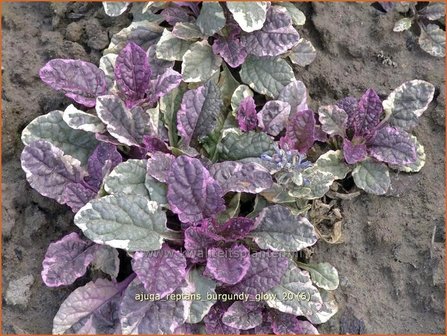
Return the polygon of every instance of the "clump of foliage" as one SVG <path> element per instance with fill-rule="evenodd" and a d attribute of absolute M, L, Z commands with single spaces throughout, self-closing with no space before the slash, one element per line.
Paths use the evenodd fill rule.
<path fill-rule="evenodd" d="M 273 28 L 296 36 L 293 26 L 273 23 L 269 19 L 291 22 L 296 8 L 283 2 L 280 9 L 267 3 L 202 3 L 151 4 L 145 6 L 139 20 L 115 35 L 98 68 L 93 64 L 79 60 L 52 59 L 40 71 L 41 80 L 75 101 L 63 111 L 53 111 L 32 121 L 23 131 L 22 167 L 31 186 L 43 195 L 69 206 L 76 214 L 74 220 L 82 235 L 75 232 L 50 245 L 43 261 L 42 278 L 47 286 L 56 287 L 72 284 L 89 270 L 95 279 L 80 287 L 67 297 L 54 318 L 53 333 L 193 334 L 302 334 L 318 332 L 314 325 L 324 323 L 338 311 L 332 292 L 339 284 L 337 269 L 327 263 L 308 264 L 304 257 L 305 251 L 316 243 L 321 234 L 308 219 L 336 180 L 344 180 L 352 175 L 356 184 L 365 191 L 383 195 L 389 187 L 389 168 L 410 172 L 420 170 L 424 163 L 423 148 L 409 132 L 433 98 L 434 86 L 421 80 L 408 81 L 392 92 L 384 103 L 371 88 L 359 99 L 348 97 L 328 106 L 319 107 L 318 114 L 309 109 L 306 86 L 294 77 L 293 69 L 285 58 L 300 40 L 266 39 L 277 55 L 246 55 L 238 66 L 213 51 L 220 38 L 236 43 L 250 39 L 249 27 L 261 37 L 271 36 Z M 168 61 L 163 50 L 179 55 L 179 39 L 173 32 L 178 23 L 191 27 L 197 24 L 196 35 L 216 24 L 212 46 L 201 34 L 198 42 L 187 42 L 179 65 L 177 56 Z M 187 72 L 188 55 L 204 47 L 208 55 Z M 223 23 L 211 18 L 217 4 L 223 10 Z M 116 15 L 122 12 L 123 5 L 109 4 Z M 177 40 L 164 50 L 163 42 Z M 239 30 L 238 38 L 227 31 Z M 174 25 L 173 31 L 167 30 L 166 25 Z"/>
<path fill-rule="evenodd" d="M 383 9 L 388 12 L 394 10 L 404 15 L 405 17 L 397 21 L 394 26 L 393 31 L 397 32 L 408 31 L 413 34 L 410 30 L 412 27 L 416 25 L 418 29 L 414 29 L 414 32 L 419 35 L 418 41 L 421 48 L 432 56 L 441 57 L 445 57 L 445 31 L 441 28 L 445 26 L 445 4 L 440 2 L 434 3 L 429 3 L 427 6 L 420 8 L 417 2 L 401 2 L 397 3 L 385 2 L 380 2 Z"/>

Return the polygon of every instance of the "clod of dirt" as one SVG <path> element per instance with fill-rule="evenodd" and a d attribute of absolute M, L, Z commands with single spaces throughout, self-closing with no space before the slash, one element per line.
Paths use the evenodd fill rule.
<path fill-rule="evenodd" d="M 347 309 L 340 318 L 340 334 L 362 334 L 366 333 L 366 328 L 364 322 L 356 317 L 352 311 L 353 310 Z"/>
<path fill-rule="evenodd" d="M 29 301 L 31 293 L 30 289 L 34 281 L 34 276 L 30 275 L 26 275 L 18 279 L 10 281 L 5 297 L 6 303 L 13 305 L 20 305 L 26 307 Z"/>
<path fill-rule="evenodd" d="M 106 48 L 109 44 L 109 38 L 107 33 L 100 24 L 97 19 L 93 18 L 86 22 L 85 29 L 88 37 L 88 41 L 87 43 L 90 48 L 97 50 L 101 50 Z"/>
<path fill-rule="evenodd" d="M 26 238 L 30 238 L 31 240 L 31 236 L 39 230 L 46 222 L 46 218 L 44 214 L 36 205 L 32 204 L 25 209 L 25 225 L 23 230 L 23 234 Z"/>
<path fill-rule="evenodd" d="M 83 33 L 83 29 L 82 25 L 76 22 L 72 22 L 67 26 L 65 36 L 66 39 L 75 42 L 79 42 L 81 39 Z"/>

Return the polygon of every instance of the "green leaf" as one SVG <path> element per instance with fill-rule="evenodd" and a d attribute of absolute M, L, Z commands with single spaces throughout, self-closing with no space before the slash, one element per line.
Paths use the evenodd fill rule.
<path fill-rule="evenodd" d="M 239 107 L 240 102 L 245 98 L 249 96 L 253 97 L 253 92 L 247 85 L 243 84 L 237 87 L 234 91 L 231 98 L 231 103 L 232 113 L 235 117 L 237 111 Z"/>
<path fill-rule="evenodd" d="M 141 160 L 131 159 L 116 166 L 108 176 L 104 179 L 104 188 L 107 193 L 112 194 L 117 194 L 122 193 L 126 194 L 139 195 L 146 197 L 151 200 L 156 202 L 160 205 L 167 205 L 167 201 L 166 197 L 167 191 L 167 185 L 156 180 L 147 174 L 147 160 Z"/>
<path fill-rule="evenodd" d="M 245 32 L 252 32 L 260 29 L 263 27 L 266 17 L 267 8 L 269 4 L 268 2 L 227 2 L 227 6 L 229 10 L 233 15 L 234 19 Z"/>
<path fill-rule="evenodd" d="M 402 18 L 395 23 L 393 30 L 395 32 L 401 32 L 410 29 L 412 24 L 412 18 Z"/>
<path fill-rule="evenodd" d="M 233 197 L 231 199 L 225 211 L 222 212 L 218 214 L 217 219 L 219 223 L 223 223 L 230 219 L 239 215 L 240 207 L 240 205 L 241 193 L 235 193 Z"/>
<path fill-rule="evenodd" d="M 328 105 L 326 106 L 321 106 L 318 110 L 319 120 L 322 125 L 322 130 L 330 135 L 338 135 L 344 137 L 348 119 L 347 113 L 342 109 L 335 105 Z"/>
<path fill-rule="evenodd" d="M 203 300 L 192 300 L 190 305 L 188 307 L 188 313 L 186 321 L 188 323 L 197 323 L 201 322 L 203 318 L 209 311 L 216 301 L 217 300 L 211 299 L 207 299 L 207 295 L 214 295 L 217 284 L 212 280 L 202 275 L 204 269 L 197 268 L 193 268 L 187 273 L 186 280 L 187 286 L 181 288 L 184 294 L 200 294 Z"/>
<path fill-rule="evenodd" d="M 297 264 L 300 268 L 308 271 L 313 282 L 317 286 L 324 289 L 329 290 L 333 290 L 337 289 L 339 284 L 339 280 L 338 273 L 335 267 L 330 264 L 326 262 L 314 264 L 309 264 L 298 262 Z"/>
<path fill-rule="evenodd" d="M 320 294 L 317 288 L 312 285 L 308 272 L 299 270 L 297 266 L 291 265 L 293 261 L 289 261 L 289 270 L 284 275 L 279 285 L 271 289 L 266 293 L 269 298 L 266 302 L 269 307 L 273 308 L 285 313 L 292 314 L 296 316 L 305 316 L 306 318 L 315 314 L 323 307 L 323 302 Z"/>
<path fill-rule="evenodd" d="M 172 32 L 175 36 L 183 40 L 194 41 L 198 39 L 201 39 L 206 38 L 201 32 L 199 28 L 196 24 L 187 22 L 179 22 L 175 24 L 175 25 Z"/>
<path fill-rule="evenodd" d="M 289 56 L 290 59 L 293 64 L 296 64 L 302 67 L 306 66 L 312 63 L 315 59 L 317 54 L 316 50 L 310 41 L 303 38 L 301 38 L 295 46 L 291 50 Z"/>
<path fill-rule="evenodd" d="M 410 136 L 413 141 L 414 141 L 416 148 L 417 155 L 417 159 L 414 163 L 406 165 L 389 165 L 390 168 L 408 173 L 413 173 L 418 172 L 422 169 L 425 164 L 426 160 L 426 156 L 424 147 L 418 140 L 415 136 L 411 135 Z"/>
<path fill-rule="evenodd" d="M 252 89 L 261 94 L 264 94 L 272 98 L 276 98 L 284 87 L 294 79 L 294 75 L 292 67 L 283 59 L 278 57 L 259 57 L 250 55 L 243 64 L 240 73 L 241 78 L 243 82 L 249 85 Z"/>
<path fill-rule="evenodd" d="M 331 186 L 335 179 L 334 175 L 326 171 L 320 170 L 318 166 L 314 164 L 314 166 L 303 171 L 302 175 L 303 181 L 307 181 L 302 185 L 298 185 L 293 187 L 288 193 L 293 196 L 298 198 L 311 199 L 317 199 L 323 197 L 329 190 Z"/>
<path fill-rule="evenodd" d="M 89 113 L 84 112 L 78 109 L 71 104 L 65 110 L 63 114 L 63 119 L 68 126 L 74 129 L 83 130 L 81 131 L 96 133 L 102 133 L 106 131 L 106 127 L 97 116 Z"/>
<path fill-rule="evenodd" d="M 438 26 L 434 24 L 428 24 L 426 27 L 422 27 L 421 32 L 419 39 L 419 43 L 422 49 L 431 55 L 437 57 L 445 57 L 445 31 Z"/>
<path fill-rule="evenodd" d="M 355 184 L 360 188 L 369 193 L 380 195 L 385 194 L 388 190 L 390 186 L 390 180 L 389 171 L 386 165 L 382 163 L 371 160 L 366 160 L 360 163 L 353 169 L 352 175 L 354 179 Z"/>
<path fill-rule="evenodd" d="M 164 240 L 178 238 L 175 232 L 168 229 L 166 225 L 166 213 L 160 209 L 157 203 L 141 195 L 132 195 L 118 194 L 103 197 L 91 201 L 79 210 L 74 219 L 75 224 L 82 230 L 85 236 L 97 243 L 104 244 L 117 248 L 121 248 L 130 251 L 150 251 L 160 249 Z"/>
<path fill-rule="evenodd" d="M 202 33 L 207 36 L 211 36 L 221 30 L 225 25 L 226 21 L 223 9 L 221 5 L 217 2 L 203 2 L 201 10 L 199 15 L 197 18 L 196 23 Z"/>
<path fill-rule="evenodd" d="M 219 71 L 222 61 L 221 57 L 213 53 L 212 49 L 206 40 L 204 41 L 196 42 L 184 53 L 182 60 L 183 60 L 181 72 L 185 82 L 203 82 L 212 77 L 215 73 Z"/>
<path fill-rule="evenodd" d="M 281 2 L 277 4 L 275 2 L 274 5 L 280 6 L 285 8 L 292 19 L 293 25 L 297 26 L 301 26 L 305 24 L 306 20 L 306 18 L 303 12 L 297 8 L 295 4 L 294 3 L 286 2 Z"/>
<path fill-rule="evenodd" d="M 323 302 L 321 309 L 313 312 L 307 316 L 306 316 L 309 321 L 314 324 L 321 324 L 326 322 L 334 315 L 338 312 L 338 306 L 335 300 L 332 292 L 324 290 L 320 290 L 320 294 Z"/>
<path fill-rule="evenodd" d="M 77 159 L 83 164 L 87 163 L 88 158 L 98 144 L 94 134 L 80 130 L 73 129 L 67 125 L 63 119 L 63 112 L 56 110 L 42 116 L 37 117 L 29 124 L 25 128 L 22 132 L 21 140 L 25 145 L 29 145 L 32 142 L 38 140 L 44 140 L 59 148 L 67 155 L 69 155 Z"/>
<path fill-rule="evenodd" d="M 158 25 L 158 23 L 145 20 L 143 21 L 133 22 L 127 27 L 123 29 L 119 32 L 113 35 L 109 47 L 102 53 L 105 55 L 110 53 L 117 54 L 127 45 L 128 41 L 131 41 L 137 44 L 146 50 L 151 46 L 157 43 L 161 36 L 164 29 Z"/>
<path fill-rule="evenodd" d="M 181 61 L 183 57 L 193 42 L 183 40 L 176 37 L 168 30 L 164 29 L 163 33 L 160 39 L 157 44 L 156 49 L 156 54 L 157 58 L 169 61 Z"/>
<path fill-rule="evenodd" d="M 257 217 L 260 212 L 267 206 L 268 206 L 268 201 L 262 196 L 258 194 L 256 196 L 254 204 L 253 209 L 246 217 L 253 218 Z"/>
<path fill-rule="evenodd" d="M 430 20 L 438 20 L 445 16 L 445 4 L 443 3 L 429 3 L 430 4 L 418 12 L 419 15 L 427 18 Z"/>
<path fill-rule="evenodd" d="M 306 217 L 293 215 L 290 209 L 284 206 L 278 205 L 273 205 L 263 209 L 256 219 L 256 229 L 249 234 L 249 235 L 261 249 L 267 249 L 275 251 L 299 251 L 316 243 L 317 239 L 317 234 L 313 226 Z"/>
<path fill-rule="evenodd" d="M 129 2 L 102 2 L 104 10 L 107 15 L 112 17 L 116 17 L 120 15 L 126 11 L 129 5 Z"/>
<path fill-rule="evenodd" d="M 223 101 L 225 106 L 230 106 L 231 101 L 233 95 L 235 91 L 239 86 L 240 83 L 234 78 L 227 66 L 223 62 L 223 70 L 220 74 L 220 78 L 218 84 L 221 90 L 222 96 Z"/>
<path fill-rule="evenodd" d="M 99 63 L 99 68 L 104 72 L 106 79 L 107 86 L 110 90 L 114 85 L 115 83 L 114 80 L 115 80 L 114 71 L 116 59 L 118 55 L 116 54 L 110 53 L 101 57 Z"/>
<path fill-rule="evenodd" d="M 269 153 L 273 152 L 273 141 L 266 133 L 259 133 L 252 131 L 252 132 L 236 134 L 237 133 L 230 133 L 222 139 L 222 141 L 219 147 L 220 157 L 223 160 L 238 160 L 253 157 L 260 157 L 264 153 Z"/>
<path fill-rule="evenodd" d="M 153 201 L 157 202 L 159 205 L 163 206 L 167 206 L 168 203 L 167 198 L 167 185 L 155 179 L 148 174 L 146 176 L 145 183 L 144 183 L 146 188 L 149 193 L 149 198 Z"/>
<path fill-rule="evenodd" d="M 342 151 L 340 150 L 330 150 L 324 154 L 319 157 L 315 163 L 320 171 L 329 173 L 333 175 L 335 179 L 344 179 L 351 170 L 349 166 L 345 163 Z"/>
<path fill-rule="evenodd" d="M 104 180 L 104 188 L 107 193 L 112 194 L 124 193 L 125 194 L 141 195 L 149 198 L 149 193 L 145 186 L 146 170 L 147 160 L 139 160 L 131 159 L 117 165 L 112 171 Z"/>
<path fill-rule="evenodd" d="M 394 126 L 397 126 L 406 130 L 413 128 L 416 124 L 418 119 L 428 107 L 430 103 L 434 98 L 435 88 L 431 83 L 421 80 L 412 80 L 404 83 L 394 90 L 383 103 L 384 110 L 389 117 L 389 123 Z"/>
<path fill-rule="evenodd" d="M 117 278 L 119 271 L 119 267 L 120 263 L 118 250 L 114 248 L 107 245 L 97 245 L 97 248 L 95 252 L 94 259 L 92 262 L 91 266 L 95 269 L 99 270 L 109 275 L 113 278 Z"/>
<path fill-rule="evenodd" d="M 292 203 L 296 201 L 295 196 L 290 194 L 282 185 L 275 183 L 274 183 L 271 188 L 265 190 L 260 193 L 265 199 L 271 203 L 276 203 L 280 204 L 287 203 Z"/>
<path fill-rule="evenodd" d="M 180 107 L 183 96 L 187 89 L 187 86 L 183 83 L 179 86 L 166 95 L 161 98 L 159 104 L 160 110 L 163 114 L 164 123 L 168 131 L 169 142 L 171 146 L 176 147 L 178 142 L 177 125 L 177 113 Z"/>

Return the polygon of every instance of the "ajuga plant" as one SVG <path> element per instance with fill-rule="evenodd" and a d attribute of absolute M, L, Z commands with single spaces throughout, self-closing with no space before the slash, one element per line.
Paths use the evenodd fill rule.
<path fill-rule="evenodd" d="M 424 7 L 416 2 L 398 2 L 394 3 L 390 2 L 380 2 L 381 7 L 387 12 L 395 10 L 405 16 L 396 22 L 393 31 L 398 32 L 408 31 L 411 34 L 419 34 L 418 42 L 421 48 L 432 56 L 441 57 L 445 57 L 445 31 L 441 28 L 445 27 L 445 4 L 440 2 L 434 3 L 429 3 Z"/>
<path fill-rule="evenodd" d="M 309 109 L 306 86 L 294 77 L 289 55 L 301 39 L 294 38 L 293 44 L 287 36 L 297 34 L 292 24 L 295 8 L 284 3 L 280 7 L 265 3 L 169 3 L 144 5 L 144 13 L 134 12 L 135 22 L 114 36 L 99 66 L 79 60 L 50 60 L 39 72 L 43 81 L 74 101 L 63 111 L 53 111 L 32 121 L 23 131 L 22 167 L 31 186 L 43 195 L 68 206 L 75 212 L 74 223 L 81 230 L 69 234 L 49 246 L 43 262 L 42 279 L 50 287 L 70 285 L 83 276 L 86 283 L 68 296 L 54 318 L 53 333 L 107 334 L 310 334 L 318 332 L 315 326 L 325 322 L 338 311 L 333 294 L 339 283 L 337 270 L 328 263 L 307 264 L 307 253 L 321 235 L 308 218 L 313 203 L 326 195 L 334 181 L 352 177 L 364 191 L 382 194 L 389 186 L 387 168 L 417 172 L 424 163 L 423 147 L 408 132 L 433 98 L 433 85 L 420 80 L 410 81 L 398 88 L 382 103 L 372 89 L 358 100 L 350 97 L 319 109 L 317 114 Z M 235 53 L 213 53 L 219 43 L 261 42 L 265 39 L 265 48 L 245 49 L 247 53 L 237 65 L 228 61 Z M 179 39 L 168 27 L 180 23 L 199 35 L 197 42 Z M 275 55 L 255 55 L 261 50 L 274 50 Z M 201 39 L 212 25 L 212 37 Z M 224 15 L 208 20 L 221 10 Z M 169 47 L 162 45 L 173 40 Z"/>

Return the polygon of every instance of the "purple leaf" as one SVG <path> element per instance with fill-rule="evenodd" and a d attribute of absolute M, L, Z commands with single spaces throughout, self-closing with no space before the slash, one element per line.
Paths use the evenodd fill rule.
<path fill-rule="evenodd" d="M 192 13 L 188 8 L 180 7 L 169 7 L 165 9 L 161 12 L 162 16 L 169 25 L 174 26 L 176 23 L 181 22 L 190 22 L 193 20 Z"/>
<path fill-rule="evenodd" d="M 41 79 L 55 90 L 64 92 L 66 96 L 87 107 L 94 107 L 96 102 L 96 97 L 105 94 L 107 90 L 106 80 L 103 71 L 93 64 L 79 60 L 53 59 L 48 62 L 45 66 L 40 69 L 39 74 Z"/>
<path fill-rule="evenodd" d="M 88 160 L 88 171 L 89 175 L 85 179 L 87 183 L 98 190 L 102 183 L 103 178 L 111 171 L 120 163 L 122 162 L 122 158 L 115 145 L 107 143 L 100 143 L 96 148 Z"/>
<path fill-rule="evenodd" d="M 310 322 L 302 320 L 298 320 L 296 316 L 278 311 L 274 310 L 270 310 L 270 314 L 272 322 L 272 328 L 274 333 L 279 335 L 286 334 L 319 334 L 318 331 Z"/>
<path fill-rule="evenodd" d="M 321 129 L 321 125 L 316 125 L 315 130 L 315 140 L 318 141 L 323 142 L 327 142 L 328 138 L 328 135 Z"/>
<path fill-rule="evenodd" d="M 393 2 L 379 2 L 379 3 L 386 13 L 387 12 L 388 12 L 392 10 L 395 5 Z"/>
<path fill-rule="evenodd" d="M 213 131 L 215 127 L 223 105 L 220 90 L 212 81 L 208 81 L 208 82 L 196 89 L 187 91 L 183 97 L 180 109 L 177 114 L 177 127 L 185 145 L 189 145 L 193 141 L 199 140 Z"/>
<path fill-rule="evenodd" d="M 166 144 L 163 140 L 156 136 L 154 136 L 144 135 L 143 138 L 142 147 L 149 153 L 163 152 L 164 153 L 170 153 L 170 152 Z"/>
<path fill-rule="evenodd" d="M 154 46 L 149 47 L 147 51 L 147 55 L 149 66 L 151 70 L 151 75 L 150 79 L 155 80 L 167 70 L 172 69 L 174 65 L 174 61 L 168 61 L 156 58 L 156 45 L 152 45 Z"/>
<path fill-rule="evenodd" d="M 347 112 L 340 108 L 336 105 L 325 105 L 327 106 L 322 106 L 318 109 L 319 119 L 321 126 L 322 130 L 328 134 L 333 136 L 338 135 L 344 138 L 346 137 L 346 131 L 348 124 L 348 116 Z"/>
<path fill-rule="evenodd" d="M 215 224 L 209 229 L 220 236 L 221 236 L 228 242 L 236 241 L 240 239 L 244 239 L 250 231 L 252 231 L 255 227 L 255 222 L 253 219 L 244 217 L 236 217 L 230 219 L 223 224 Z"/>
<path fill-rule="evenodd" d="M 227 305 L 223 303 L 219 302 L 211 307 L 210 312 L 204 318 L 205 328 L 206 334 L 240 334 L 239 329 L 233 328 L 227 325 L 222 322 L 222 318 L 227 309 Z"/>
<path fill-rule="evenodd" d="M 378 125 L 380 121 L 380 117 L 383 111 L 382 103 L 380 99 L 376 93 L 373 89 L 368 89 L 365 93 L 361 98 L 358 104 L 358 108 L 356 113 L 353 118 L 353 122 L 354 128 L 356 135 L 368 135 Z M 349 119 L 349 113 L 348 116 Z"/>
<path fill-rule="evenodd" d="M 119 146 L 121 143 L 113 137 L 107 132 L 103 132 L 105 133 L 97 133 L 95 134 L 95 138 L 100 141 L 103 142 L 114 145 Z"/>
<path fill-rule="evenodd" d="M 207 229 L 203 227 L 189 227 L 184 231 L 185 237 L 185 242 L 186 256 L 192 260 L 192 262 L 196 263 L 206 261 L 206 256 L 208 248 L 215 246 L 217 242 L 223 240 L 223 238 Z"/>
<path fill-rule="evenodd" d="M 26 178 L 30 185 L 42 195 L 54 199 L 64 205 L 64 191 L 67 185 L 71 183 L 77 183 L 81 182 L 86 173 L 80 166 L 80 162 L 72 157 L 64 154 L 61 150 L 45 140 L 38 140 L 25 147 L 21 155 L 21 165 L 26 174 Z"/>
<path fill-rule="evenodd" d="M 316 126 L 315 115 L 313 111 L 309 110 L 301 110 L 303 111 L 298 111 L 290 116 L 289 121 L 287 125 L 285 139 L 291 149 L 296 149 L 302 154 L 306 154 L 308 150 L 312 147 L 316 139 L 315 134 Z"/>
<path fill-rule="evenodd" d="M 136 252 L 133 257 L 132 264 L 132 268 L 137 275 L 138 279 L 143 283 L 145 289 L 148 294 L 158 294 L 162 298 L 171 293 L 183 282 L 186 272 L 186 260 L 183 254 L 170 248 L 166 243 L 160 250 L 147 252 Z"/>
<path fill-rule="evenodd" d="M 291 107 L 291 112 L 293 113 L 297 111 L 306 110 L 308 109 L 307 100 L 307 91 L 305 86 L 303 82 L 298 80 L 294 80 L 283 88 L 280 93 L 277 99 L 281 101 L 289 103 Z"/>
<path fill-rule="evenodd" d="M 122 330 L 122 334 L 171 334 L 186 321 L 186 310 L 188 302 L 185 300 L 177 300 L 170 298 L 163 300 L 145 300 L 141 298 L 145 292 L 143 284 L 136 278 L 127 288 L 124 293 L 120 307 L 120 317 Z M 176 291 L 172 295 L 181 295 L 181 291 Z"/>
<path fill-rule="evenodd" d="M 63 193 L 64 203 L 68 205 L 75 213 L 97 195 L 97 191 L 94 191 L 92 187 L 88 187 L 81 183 L 70 183 L 66 185 Z"/>
<path fill-rule="evenodd" d="M 180 326 L 175 329 L 174 334 L 185 335 L 196 335 L 200 334 L 200 324 L 192 324 L 186 323 Z"/>
<path fill-rule="evenodd" d="M 237 115 L 237 119 L 239 127 L 242 131 L 247 132 L 254 130 L 256 130 L 258 123 L 256 107 L 253 97 L 249 96 L 241 100 L 238 108 Z"/>
<path fill-rule="evenodd" d="M 262 324 L 256 327 L 255 328 L 254 332 L 256 333 L 254 334 L 273 334 L 273 330 L 272 328 L 270 314 L 269 316 L 268 311 L 264 310 L 262 316 L 263 314 L 263 320 Z"/>
<path fill-rule="evenodd" d="M 213 179 L 208 171 L 198 159 L 193 158 L 183 155 L 175 159 L 167 178 L 168 188 L 167 198 L 172 211 L 178 215 L 181 222 L 186 223 L 196 222 L 204 218 L 215 217 L 217 214 L 225 209 L 224 199 L 221 197 L 223 193 L 219 184 Z"/>
<path fill-rule="evenodd" d="M 250 265 L 250 251 L 244 246 L 240 244 L 236 244 L 228 248 L 221 248 L 217 247 L 208 249 L 208 254 L 205 272 L 212 275 L 217 280 L 227 284 L 233 285 L 239 282 L 246 275 Z"/>
<path fill-rule="evenodd" d="M 244 44 L 249 54 L 252 54 L 258 56 L 277 56 L 284 53 L 291 48 L 298 42 L 300 37 L 298 33 L 292 25 L 292 21 L 286 9 L 278 6 L 271 6 L 267 12 L 266 19 L 263 27 L 259 30 L 250 33 L 246 33 L 241 36 L 242 43 Z"/>
<path fill-rule="evenodd" d="M 95 259 L 91 262 L 91 267 L 96 270 L 100 270 L 102 272 L 111 276 L 111 277 L 116 279 L 118 277 L 119 271 L 120 266 L 119 253 L 117 249 L 107 245 L 99 244 L 95 244 Z"/>
<path fill-rule="evenodd" d="M 167 94 L 177 87 L 181 83 L 182 79 L 181 74 L 176 71 L 172 69 L 168 69 L 156 79 L 152 80 L 151 83 L 152 91 L 150 97 L 150 103 L 152 104 L 156 103 L 159 99 Z"/>
<path fill-rule="evenodd" d="M 173 2 L 176 6 L 183 7 L 188 7 L 192 11 L 195 16 L 198 16 L 200 12 L 199 7 L 199 3 L 195 2 Z"/>
<path fill-rule="evenodd" d="M 151 155 L 147 162 L 147 174 L 159 181 L 164 183 L 167 181 L 168 175 L 175 158 L 173 155 L 160 152 L 156 152 Z"/>
<path fill-rule="evenodd" d="M 261 129 L 269 135 L 276 136 L 280 134 L 286 126 L 290 114 L 291 108 L 289 104 L 285 102 L 278 100 L 273 100 L 267 102 L 258 114 L 258 124 Z"/>
<path fill-rule="evenodd" d="M 227 36 L 216 35 L 212 48 L 214 53 L 220 55 L 230 67 L 235 68 L 241 65 L 245 60 L 248 54 L 244 46 L 241 42 L 240 36 L 241 30 L 237 24 L 230 24 L 226 26 L 228 27 L 229 31 Z"/>
<path fill-rule="evenodd" d="M 151 74 L 151 70 L 147 58 L 146 52 L 139 46 L 133 42 L 129 42 L 119 53 L 115 64 L 115 79 L 120 92 L 124 94 L 126 98 L 126 105 L 130 108 L 135 105 L 138 100 L 143 99 L 149 87 Z"/>
<path fill-rule="evenodd" d="M 50 287 L 57 287 L 63 285 L 70 285 L 78 278 L 84 275 L 88 266 L 94 259 L 95 250 L 94 245 L 81 239 L 77 233 L 71 233 L 60 240 L 49 245 L 43 263 L 43 269 L 41 273 L 44 283 Z"/>
<path fill-rule="evenodd" d="M 53 334 L 65 334 L 63 333 L 73 334 L 72 329 L 82 330 L 83 325 L 90 324 L 99 332 L 105 333 L 109 333 L 117 330 L 118 316 L 118 302 L 121 291 L 126 287 L 130 279 L 129 278 L 118 284 L 104 279 L 98 279 L 74 290 L 61 305 L 53 321 Z"/>
<path fill-rule="evenodd" d="M 246 330 L 254 328 L 262 324 L 263 320 L 263 316 L 262 312 L 263 304 L 259 302 L 251 302 L 235 301 L 229 308 L 222 316 L 222 322 L 231 327 L 238 329 Z"/>
<path fill-rule="evenodd" d="M 111 135 L 122 143 L 131 146 L 138 146 L 143 140 L 149 120 L 149 114 L 144 111 L 141 107 L 137 106 L 129 110 L 118 97 L 113 95 L 104 95 L 97 99 L 96 111 L 99 117 L 107 126 L 107 130 Z"/>
<path fill-rule="evenodd" d="M 229 288 L 230 292 L 235 293 L 245 293 L 254 297 L 256 294 L 263 293 L 276 286 L 281 282 L 281 279 L 288 267 L 288 258 L 278 255 L 279 254 L 266 251 L 261 251 L 251 255 L 251 265 L 245 277 L 237 284 Z"/>
<path fill-rule="evenodd" d="M 358 162 L 362 161 L 367 158 L 367 149 L 366 144 L 362 143 L 360 143 L 356 144 L 345 138 L 343 141 L 343 154 L 345 159 L 348 164 L 354 164 Z"/>
<path fill-rule="evenodd" d="M 336 105 L 340 108 L 344 110 L 347 114 L 348 115 L 347 126 L 350 129 L 354 129 L 354 126 L 353 121 L 355 116 L 356 116 L 358 109 L 358 101 L 356 98 L 348 96 L 338 101 L 337 101 Z"/>
<path fill-rule="evenodd" d="M 401 165 L 414 163 L 417 159 L 417 155 L 415 143 L 411 138 L 410 135 L 401 129 L 388 126 L 382 128 L 377 131 L 372 139 L 368 143 L 368 149 L 369 155 L 377 159 L 377 160 L 391 164 Z"/>
<path fill-rule="evenodd" d="M 235 161 L 224 161 L 224 162 L 213 164 L 210 169 L 210 173 L 222 188 L 224 194 L 231 191 L 238 192 L 243 192 L 256 194 L 271 187 L 273 181 L 269 171 L 262 166 L 256 163 L 243 163 Z"/>

